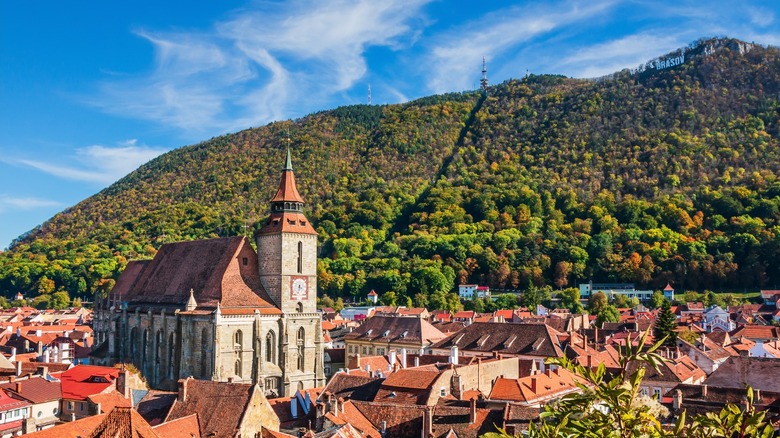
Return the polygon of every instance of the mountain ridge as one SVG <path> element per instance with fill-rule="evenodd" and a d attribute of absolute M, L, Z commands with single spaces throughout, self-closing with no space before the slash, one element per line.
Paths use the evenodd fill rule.
<path fill-rule="evenodd" d="M 650 68 L 619 72 L 593 81 L 555 76 L 532 76 L 491 86 L 488 93 L 470 92 L 430 96 L 399 105 L 352 105 L 230 134 L 163 154 L 95 195 L 66 210 L 19 239 L 0 258 L 0 291 L 48 294 L 62 288 L 79 297 L 108 289 L 128 258 L 151 257 L 162 242 L 249 233 L 249 224 L 263 220 L 289 138 L 302 197 L 308 202 L 307 214 L 322 235 L 321 290 L 332 295 L 359 296 L 371 288 L 418 300 L 452 288 L 458 281 L 481 282 L 497 287 L 562 286 L 593 277 L 661 287 L 668 281 L 689 288 L 759 286 L 780 282 L 780 270 L 772 258 L 780 253 L 777 224 L 780 184 L 776 181 L 780 84 L 777 49 L 725 39 L 705 39 L 644 64 L 684 55 L 685 61 L 662 69 Z"/>

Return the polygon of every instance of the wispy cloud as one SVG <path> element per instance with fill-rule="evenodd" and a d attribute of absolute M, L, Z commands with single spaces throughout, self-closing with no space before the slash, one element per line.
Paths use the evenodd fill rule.
<path fill-rule="evenodd" d="M 680 36 L 668 33 L 646 33 L 631 35 L 611 41 L 586 47 L 578 50 L 573 54 L 563 59 L 557 69 L 562 73 L 585 78 L 597 77 L 616 72 L 628 67 L 636 67 L 654 58 L 669 52 L 685 45 L 688 41 Z"/>
<path fill-rule="evenodd" d="M 462 89 L 469 89 L 473 86 L 472 79 L 482 56 L 488 55 L 488 60 L 504 55 L 511 50 L 516 50 L 518 45 L 572 23 L 583 21 L 605 11 L 613 5 L 614 1 L 595 1 L 586 3 L 574 2 L 544 4 L 526 7 L 515 7 L 496 11 L 464 25 L 453 29 L 435 38 L 435 43 L 430 51 L 434 67 L 430 72 L 428 83 L 430 90 L 437 93 Z"/>
<path fill-rule="evenodd" d="M 330 0 L 313 3 L 297 0 L 288 2 L 258 2 L 203 31 L 184 33 L 170 33 L 144 30 L 136 32 L 152 44 L 156 53 L 154 70 L 144 77 L 106 82 L 102 85 L 102 97 L 93 103 L 106 111 L 130 117 L 150 120 L 200 134 L 234 130 L 286 117 L 299 111 L 310 111 L 325 103 L 336 94 L 349 88 L 367 72 L 365 53 L 369 47 L 380 46 L 395 49 L 409 44 L 416 32 L 412 23 L 420 22 L 421 8 L 430 0 L 410 0 L 403 2 L 376 2 L 369 0 Z"/>
<path fill-rule="evenodd" d="M 0 213 L 9 210 L 31 210 L 40 208 L 57 207 L 63 205 L 59 202 L 51 200 L 32 197 L 17 197 L 4 194 L 0 194 Z"/>
<path fill-rule="evenodd" d="M 166 151 L 165 150 L 137 144 L 137 140 L 129 140 L 116 146 L 94 145 L 77 149 L 75 156 L 69 157 L 68 163 L 57 163 L 28 159 L 18 159 L 10 162 L 33 168 L 61 178 L 104 184 L 112 183 L 134 170 L 139 166 Z"/>

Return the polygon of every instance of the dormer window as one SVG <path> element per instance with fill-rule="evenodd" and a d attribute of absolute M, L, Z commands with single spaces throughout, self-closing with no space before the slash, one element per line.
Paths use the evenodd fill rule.
<path fill-rule="evenodd" d="M 248 264 L 248 259 L 247 257 L 243 257 L 242 260 L 242 264 L 245 266 L 249 265 Z"/>

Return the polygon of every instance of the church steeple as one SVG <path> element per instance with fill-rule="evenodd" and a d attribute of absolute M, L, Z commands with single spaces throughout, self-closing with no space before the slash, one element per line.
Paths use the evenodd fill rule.
<path fill-rule="evenodd" d="M 303 208 L 304 202 L 297 190 L 295 179 L 292 166 L 290 150 L 288 149 L 284 169 L 283 167 L 279 187 L 274 197 L 271 201 L 271 212 L 274 213 L 287 211 L 292 212 L 302 212 Z"/>
<path fill-rule="evenodd" d="M 303 210 L 305 203 L 298 191 L 292 165 L 291 152 L 287 149 L 285 164 L 282 170 L 280 181 L 276 193 L 270 202 L 271 210 L 271 215 L 267 224 L 261 228 L 260 233 L 271 233 L 284 231 L 308 234 L 316 234 L 316 233 L 304 215 Z"/>

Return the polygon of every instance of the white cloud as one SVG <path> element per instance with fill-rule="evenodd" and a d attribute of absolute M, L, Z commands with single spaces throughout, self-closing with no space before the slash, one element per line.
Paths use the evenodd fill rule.
<path fill-rule="evenodd" d="M 71 157 L 69 164 L 48 162 L 44 161 L 25 159 L 19 159 L 15 162 L 61 178 L 105 184 L 110 184 L 131 172 L 139 166 L 164 152 L 166 150 L 137 145 L 137 141 L 132 139 L 113 147 L 94 145 L 77 149 L 75 156 Z"/>
<path fill-rule="evenodd" d="M 653 32 L 626 36 L 619 39 L 579 49 L 573 54 L 563 59 L 557 67 L 561 73 L 576 77 L 593 78 L 616 72 L 626 68 L 632 68 L 685 45 L 688 41 L 681 37 L 667 32 Z"/>
<path fill-rule="evenodd" d="M 197 137 L 205 133 L 218 133 L 257 125 L 285 117 L 297 111 L 316 109 L 338 93 L 353 86 L 367 71 L 365 52 L 370 46 L 396 48 L 405 46 L 416 35 L 412 23 L 418 21 L 422 8 L 429 0 L 410 0 L 402 2 L 376 2 L 369 0 L 331 0 L 312 3 L 296 0 L 283 3 L 260 2 L 247 9 L 234 12 L 230 18 L 214 24 L 210 30 L 189 33 L 137 32 L 154 46 L 156 56 L 154 70 L 144 77 L 107 82 L 102 85 L 103 96 L 95 104 L 107 111 L 125 116 L 150 120 L 190 131 Z"/>
<path fill-rule="evenodd" d="M 51 200 L 32 197 L 16 197 L 4 194 L 0 194 L 0 212 L 2 212 L 10 209 L 15 210 L 29 210 L 41 208 L 54 207 L 63 205 L 59 202 Z"/>
<path fill-rule="evenodd" d="M 430 72 L 428 86 L 435 93 L 473 88 L 474 71 L 479 69 L 482 56 L 487 56 L 489 62 L 521 44 L 539 36 L 573 23 L 586 20 L 612 7 L 613 1 L 595 1 L 585 4 L 578 2 L 544 4 L 539 6 L 509 8 L 491 13 L 465 25 L 451 30 L 437 38 L 431 51 L 433 68 Z"/>

